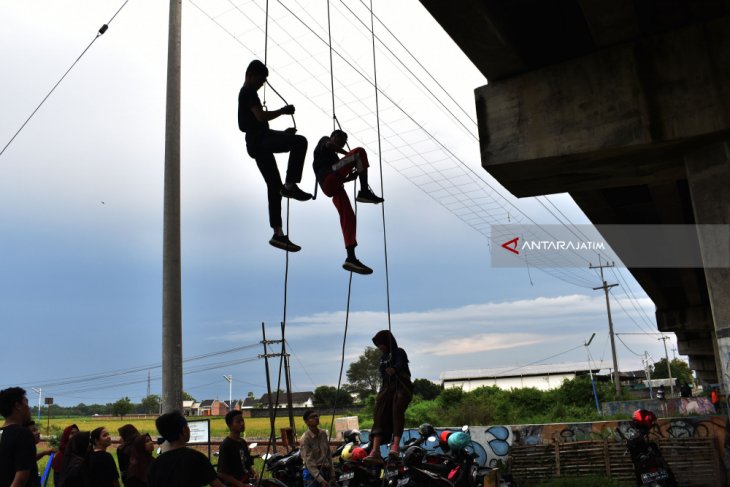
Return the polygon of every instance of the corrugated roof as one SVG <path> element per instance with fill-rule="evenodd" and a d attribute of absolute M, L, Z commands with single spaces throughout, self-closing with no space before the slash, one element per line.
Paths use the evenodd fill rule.
<path fill-rule="evenodd" d="M 574 362 L 572 363 L 546 364 L 541 364 L 525 366 L 511 366 L 481 369 L 473 369 L 449 371 L 441 372 L 440 377 L 441 381 L 447 381 L 486 378 L 497 378 L 535 376 L 552 374 L 577 372 L 582 373 L 588 373 L 588 366 L 587 362 Z M 594 363 L 591 364 L 591 370 L 595 373 L 600 370 L 608 368 L 605 363 Z"/>

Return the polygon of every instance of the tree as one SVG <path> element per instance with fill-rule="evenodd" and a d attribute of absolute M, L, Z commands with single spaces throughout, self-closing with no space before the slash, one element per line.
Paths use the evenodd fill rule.
<path fill-rule="evenodd" d="M 318 386 L 314 392 L 314 406 L 320 408 L 331 408 L 335 407 L 335 402 L 337 407 L 343 407 L 352 405 L 352 397 L 348 392 L 342 389 L 338 393 L 337 388 L 330 386 Z"/>
<path fill-rule="evenodd" d="M 130 399 L 126 396 L 112 404 L 112 414 L 116 416 L 120 416 L 121 419 L 123 419 L 124 415 L 128 414 L 133 410 L 133 405 Z"/>
<path fill-rule="evenodd" d="M 191 401 L 196 402 L 196 399 L 188 393 L 184 391 L 183 391 L 182 395 L 182 399 L 185 401 Z"/>
<path fill-rule="evenodd" d="M 677 379 L 677 385 L 680 385 L 685 382 L 692 384 L 694 379 L 692 373 L 687 363 L 679 359 L 672 359 L 670 363 L 672 378 Z M 668 378 L 667 367 L 667 361 L 665 357 L 653 365 L 652 379 Z"/>
<path fill-rule="evenodd" d="M 441 391 L 441 387 L 437 384 L 427 379 L 415 379 L 413 383 L 414 389 L 414 394 L 419 396 L 425 400 L 430 400 L 434 399 L 440 395 Z"/>
<path fill-rule="evenodd" d="M 141 400 L 141 407 L 142 411 L 148 414 L 155 413 L 159 412 L 160 408 L 160 403 L 161 401 L 160 396 L 152 394 L 147 396 Z"/>
<path fill-rule="evenodd" d="M 357 392 L 362 400 L 370 394 L 377 394 L 380 385 L 381 379 L 379 368 L 381 351 L 373 347 L 366 347 L 363 354 L 354 362 L 352 362 L 348 368 L 346 375 L 349 382 L 353 390 Z"/>

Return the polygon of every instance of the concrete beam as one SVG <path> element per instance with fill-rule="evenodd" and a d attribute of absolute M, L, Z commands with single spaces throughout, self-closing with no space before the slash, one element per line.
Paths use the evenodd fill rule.
<path fill-rule="evenodd" d="M 711 310 L 709 306 L 696 306 L 676 309 L 657 309 L 656 314 L 657 324 L 660 331 L 669 332 L 679 332 L 696 331 L 709 333 L 714 327 Z"/>
<path fill-rule="evenodd" d="M 489 84 L 475 91 L 483 166 L 515 195 L 522 196 L 643 184 L 660 184 L 683 179 L 681 153 L 729 137 L 730 130 L 730 16 L 719 20 L 672 31 L 630 44 L 617 46 L 569 61 Z"/>

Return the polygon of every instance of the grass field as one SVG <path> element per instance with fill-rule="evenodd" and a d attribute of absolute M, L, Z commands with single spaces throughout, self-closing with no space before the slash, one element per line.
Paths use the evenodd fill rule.
<path fill-rule="evenodd" d="M 122 419 L 118 418 L 75 417 L 61 418 L 50 418 L 50 434 L 57 435 L 68 425 L 75 424 L 83 431 L 90 431 L 98 427 L 103 426 L 109 430 L 113 437 L 118 437 L 117 429 L 124 424 L 133 424 L 141 433 L 148 433 L 153 437 L 158 437 L 153 416 L 145 419 L 135 417 Z M 246 438 L 265 439 L 269 437 L 270 431 L 270 418 L 246 418 Z M 212 438 L 224 438 L 228 433 L 223 417 L 188 417 L 192 421 L 198 419 L 210 419 L 211 423 L 210 429 Z M 282 417 L 283 412 L 279 412 L 276 422 L 276 434 L 280 437 L 280 429 L 289 426 L 289 421 L 287 416 Z M 329 430 L 333 415 L 321 415 L 321 427 Z M 305 427 L 302 417 L 295 417 L 295 428 L 299 434 L 304 433 Z M 41 431 L 44 436 L 48 434 L 47 427 L 47 419 L 41 418 Z"/>

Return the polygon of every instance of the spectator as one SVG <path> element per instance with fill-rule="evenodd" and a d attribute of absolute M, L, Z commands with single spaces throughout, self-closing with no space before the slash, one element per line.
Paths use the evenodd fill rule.
<path fill-rule="evenodd" d="M 656 399 L 662 400 L 665 399 L 665 388 L 664 384 L 661 384 L 657 390 L 656 393 Z"/>
<path fill-rule="evenodd" d="M 122 482 L 126 485 L 126 474 L 129 464 L 130 454 L 134 440 L 139 436 L 139 432 L 135 426 L 131 424 L 127 424 L 117 429 L 121 438 L 121 442 L 116 451 L 117 455 L 120 474 Z"/>
<path fill-rule="evenodd" d="M 148 485 L 152 487 L 200 487 L 208 484 L 214 487 L 223 487 L 222 483 L 218 480 L 216 472 L 205 455 L 198 451 L 185 447 L 190 438 L 190 430 L 184 417 L 180 412 L 174 411 L 162 415 L 156 419 L 156 426 L 161 436 L 171 444 L 169 450 L 162 454 L 153 462 L 150 469 Z"/>
<path fill-rule="evenodd" d="M 717 386 L 713 386 L 710 395 L 711 401 L 715 409 L 715 412 L 719 412 L 720 405 L 719 390 Z"/>
<path fill-rule="evenodd" d="M 6 419 L 0 429 L 0 486 L 22 487 L 27 486 L 35 487 L 40 485 L 36 460 L 36 446 L 33 435 L 29 429 L 24 426 L 32 421 L 25 390 L 19 387 L 12 387 L 0 391 L 0 413 Z"/>
<path fill-rule="evenodd" d="M 41 435 L 38 426 L 35 421 L 31 421 L 26 425 L 33 435 L 36 446 L 40 443 L 41 439 Z M 43 456 L 49 455 L 56 452 L 55 448 L 52 448 L 41 451 L 43 452 L 37 452 L 36 457 L 36 461 L 40 460 Z"/>
<path fill-rule="evenodd" d="M 240 487 L 245 487 L 250 485 L 249 480 L 254 480 L 256 477 L 247 442 L 243 439 L 242 435 L 245 431 L 245 422 L 241 410 L 232 410 L 227 413 L 225 417 L 225 422 L 229 429 L 229 434 L 221 444 L 219 449 L 218 476 L 227 486 Z"/>
<path fill-rule="evenodd" d="M 93 430 L 90 435 L 90 441 L 92 445 L 92 451 L 89 455 L 88 460 L 88 471 L 89 487 L 119 487 L 119 475 L 115 461 L 111 454 L 106 451 L 111 444 L 111 437 L 107 429 L 102 426 Z"/>
<path fill-rule="evenodd" d="M 304 413 L 303 418 L 308 428 L 301 437 L 300 442 L 300 449 L 302 462 L 304 467 L 303 474 L 304 487 L 314 487 L 318 486 L 325 487 L 329 486 L 329 481 L 335 479 L 335 474 L 334 467 L 332 463 L 327 432 L 318 428 L 319 422 L 319 416 L 314 410 L 309 410 Z"/>
<path fill-rule="evenodd" d="M 53 459 L 52 463 L 54 486 L 59 486 L 60 484 L 63 461 L 64 455 L 70 439 L 79 431 L 77 425 L 73 424 L 64 428 L 59 443 L 58 449 Z"/>
<path fill-rule="evenodd" d="M 88 457 L 91 451 L 90 432 L 77 432 L 70 440 L 65 450 L 61 471 L 59 487 L 88 487 L 85 478 L 85 474 Z"/>
<path fill-rule="evenodd" d="M 144 435 L 137 435 L 133 441 L 130 451 L 129 462 L 125 483 L 125 487 L 146 487 L 148 484 L 149 470 L 154 459 L 152 453 L 155 447 L 155 444 L 148 433 Z"/>
<path fill-rule="evenodd" d="M 680 390 L 681 397 L 686 398 L 692 397 L 692 390 L 688 383 L 684 382 L 681 387 Z"/>

